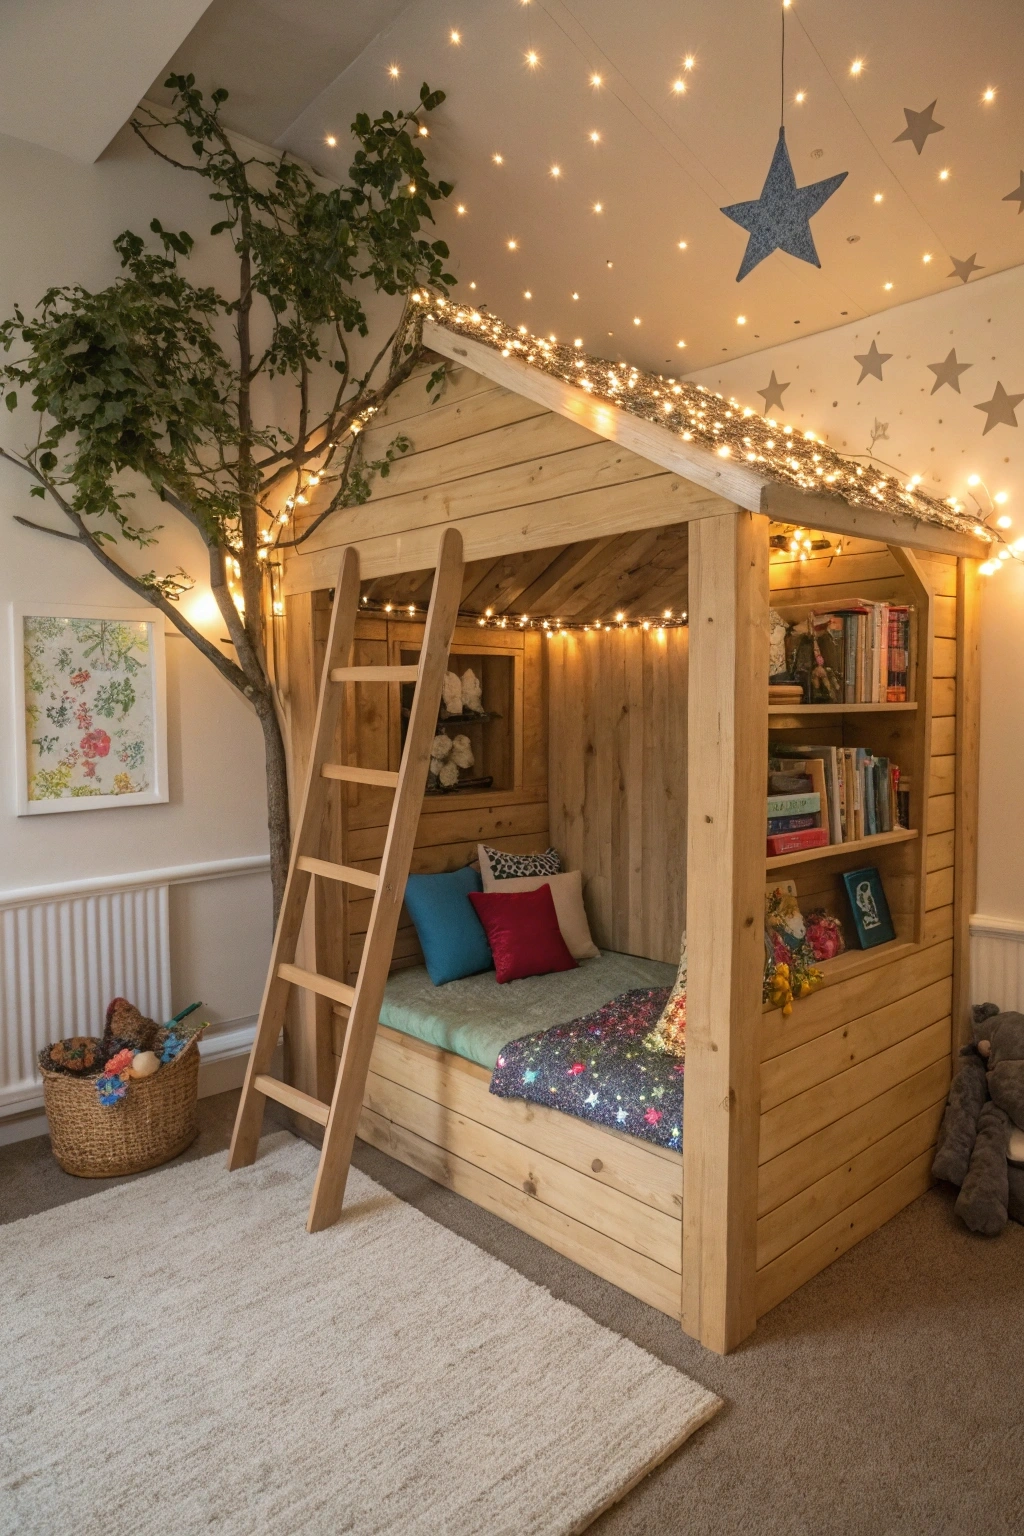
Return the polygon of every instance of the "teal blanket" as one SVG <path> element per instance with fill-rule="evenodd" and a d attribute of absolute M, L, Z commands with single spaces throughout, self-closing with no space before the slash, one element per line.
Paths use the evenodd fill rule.
<path fill-rule="evenodd" d="M 493 1072 L 501 1049 L 509 1042 L 591 1014 L 620 995 L 637 988 L 672 987 L 676 974 L 676 966 L 605 950 L 598 957 L 581 961 L 575 970 L 498 984 L 493 970 L 434 987 L 423 966 L 401 970 L 390 975 L 380 1015 L 380 1023 L 456 1054 Z"/>

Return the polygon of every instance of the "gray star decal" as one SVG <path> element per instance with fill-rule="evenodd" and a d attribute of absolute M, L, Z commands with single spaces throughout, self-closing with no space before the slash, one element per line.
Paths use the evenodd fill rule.
<path fill-rule="evenodd" d="M 976 262 L 976 252 L 962 261 L 952 256 L 953 270 L 947 278 L 957 277 L 966 284 L 975 271 L 985 269 L 982 265 Z"/>
<path fill-rule="evenodd" d="M 782 397 L 783 392 L 790 387 L 789 382 L 779 383 L 773 368 L 768 385 L 757 391 L 764 399 L 764 412 L 766 416 L 769 410 L 775 408 L 781 411 L 784 407 Z"/>
<path fill-rule="evenodd" d="M 926 140 L 930 135 L 944 130 L 944 125 L 936 123 L 933 115 L 937 103 L 937 99 L 920 113 L 905 107 L 906 129 L 896 137 L 893 142 L 909 141 L 913 143 L 918 155 L 922 153 Z"/>
<path fill-rule="evenodd" d="M 759 199 L 722 207 L 721 212 L 748 232 L 749 238 L 737 278 L 739 282 L 758 264 L 777 249 L 821 268 L 808 221 L 845 181 L 848 173 L 844 172 L 801 188 L 797 188 L 785 138 L 785 130 L 780 128 L 778 142 Z"/>
<path fill-rule="evenodd" d="M 874 338 L 868 352 L 862 355 L 854 355 L 854 360 L 861 365 L 861 372 L 857 382 L 859 386 L 869 375 L 883 381 L 882 365 L 891 358 L 892 354 L 883 354 L 878 351 Z"/>
<path fill-rule="evenodd" d="M 996 425 L 1001 424 L 1013 427 L 1019 426 L 1014 412 L 1024 398 L 1024 392 L 1017 394 L 1008 394 L 1001 383 L 997 381 L 992 398 L 988 401 L 975 406 L 975 408 L 987 414 L 986 426 L 983 431 L 984 436 Z"/>
<path fill-rule="evenodd" d="M 1018 187 L 1003 197 L 1002 200 L 1007 201 L 1018 201 L 1019 205 L 1018 210 L 1018 214 L 1024 212 L 1024 169 L 1020 174 L 1020 179 Z"/>
<path fill-rule="evenodd" d="M 930 393 L 934 394 L 942 385 L 947 385 L 960 394 L 959 376 L 974 365 L 968 364 L 960 364 L 957 360 L 955 349 L 951 349 L 947 356 L 942 362 L 926 365 L 935 375 L 935 382 Z"/>

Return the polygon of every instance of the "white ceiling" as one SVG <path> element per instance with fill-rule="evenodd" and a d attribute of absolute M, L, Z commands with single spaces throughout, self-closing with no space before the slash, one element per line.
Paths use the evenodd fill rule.
<path fill-rule="evenodd" d="M 822 270 L 775 253 L 739 285 L 735 282 L 747 237 L 718 208 L 759 194 L 775 146 L 779 117 L 780 6 L 773 0 L 568 0 L 444 0 L 416 0 L 282 136 L 281 142 L 336 176 L 345 164 L 344 149 L 327 150 L 323 137 L 342 132 L 356 110 L 413 103 L 422 78 L 449 92 L 432 143 L 437 169 L 452 176 L 467 214 L 443 218 L 461 279 L 478 283 L 472 297 L 539 332 L 582 337 L 590 350 L 623 354 L 649 367 L 690 369 L 862 316 L 951 285 L 952 259 L 973 255 L 988 273 L 1024 260 L 1024 219 L 1003 196 L 1018 184 L 1024 153 L 1024 35 L 1019 0 L 857 0 L 796 0 L 788 15 L 786 129 L 799 185 L 847 170 L 847 181 L 812 222 Z M 906 126 L 903 107 L 921 111 L 934 100 L 943 132 L 930 136 L 920 157 L 910 142 L 893 143 Z M 674 97 L 670 85 L 681 76 L 688 90 Z M 989 85 L 998 93 L 990 105 L 980 99 Z M 393 62 L 403 71 L 396 83 L 386 73 Z M 856 58 L 865 60 L 859 77 L 848 72 Z M 540 58 L 534 70 L 524 60 L 531 48 Z"/>
<path fill-rule="evenodd" d="M 5 0 L 0 35 L 0 129 L 86 160 L 96 158 L 143 94 L 166 100 L 162 84 L 171 68 L 194 73 L 203 88 L 228 87 L 227 122 L 251 137 L 289 148 L 337 179 L 347 170 L 347 127 L 356 112 L 415 104 L 422 79 L 448 92 L 429 141 L 432 170 L 456 181 L 456 194 L 439 218 L 466 296 L 542 333 L 582 337 L 588 348 L 663 370 L 686 372 L 843 324 L 958 284 L 951 263 L 976 254 L 975 282 L 1024 260 L 1024 217 L 1007 197 L 1024 169 L 1024 33 L 1019 0 L 856 0 L 795 0 L 787 13 L 786 120 L 794 171 L 801 185 L 847 170 L 849 177 L 811 223 L 822 269 L 777 252 L 736 284 L 746 236 L 719 207 L 758 196 L 774 149 L 779 117 L 780 0 L 420 0 L 134 0 Z M 942 132 L 930 135 L 920 156 L 900 135 L 906 107 L 920 112 L 933 101 Z"/>
<path fill-rule="evenodd" d="M 0 131 L 91 164 L 103 151 L 137 105 L 155 73 L 206 8 L 208 0 L 133 0 L 129 9 L 122 0 L 4 0 L 0 12 Z"/>

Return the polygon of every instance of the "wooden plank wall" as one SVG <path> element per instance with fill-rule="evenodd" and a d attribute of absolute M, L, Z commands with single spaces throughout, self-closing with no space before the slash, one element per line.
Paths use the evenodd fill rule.
<path fill-rule="evenodd" d="M 436 405 L 424 389 L 429 366 L 398 389 L 363 435 L 364 459 L 379 457 L 398 434 L 407 435 L 412 447 L 394 463 L 387 478 L 374 480 L 369 501 L 329 517 L 286 562 L 283 585 L 287 593 L 319 588 L 331 583 L 343 544 L 364 541 L 368 552 L 388 546 L 388 569 L 393 573 L 425 566 L 445 525 L 457 520 L 472 547 L 471 562 L 521 551 L 650 530 L 653 547 L 659 528 L 725 509 L 722 498 L 563 417 L 461 366 L 451 368 Z M 297 524 L 301 531 L 325 508 L 336 486 L 327 479 L 311 496 Z"/>
<path fill-rule="evenodd" d="M 831 964 L 847 976 L 797 1004 L 788 1020 L 777 1011 L 765 1011 L 762 1023 L 762 1080 L 757 1223 L 758 1311 L 761 1315 L 928 1188 L 935 1139 L 950 1079 L 951 1005 L 954 970 L 953 922 L 957 679 L 957 562 L 953 557 L 919 554 L 920 565 L 934 594 L 931 761 L 928 765 L 928 832 L 921 942 L 895 945 L 884 963 L 873 964 L 869 955 L 846 955 Z M 907 595 L 904 580 L 887 548 L 864 541 L 843 540 L 847 552 L 837 559 L 830 551 L 799 565 L 778 559 L 772 566 L 772 605 L 809 601 L 824 605 L 842 595 L 884 600 Z M 793 869 L 802 897 L 802 870 Z"/>
<path fill-rule="evenodd" d="M 551 840 L 562 854 L 566 867 L 583 870 L 586 906 L 595 942 L 603 947 L 675 963 L 685 923 L 686 867 L 687 629 L 677 628 L 660 631 L 567 632 L 546 644 L 549 672 L 549 767 Z M 681 604 L 685 603 L 685 568 L 680 574 Z"/>

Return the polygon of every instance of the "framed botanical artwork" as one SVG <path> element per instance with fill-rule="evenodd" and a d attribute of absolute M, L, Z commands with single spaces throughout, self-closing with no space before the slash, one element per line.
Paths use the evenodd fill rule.
<path fill-rule="evenodd" d="M 871 867 L 845 872 L 842 877 L 850 903 L 856 934 L 861 947 L 867 949 L 893 940 L 896 935 L 878 868 Z"/>
<path fill-rule="evenodd" d="M 16 721 L 16 778 L 19 816 L 167 802 L 166 700 L 163 616 L 152 607 L 97 607 L 81 604 L 54 605 L 25 603 L 11 605 Z"/>

